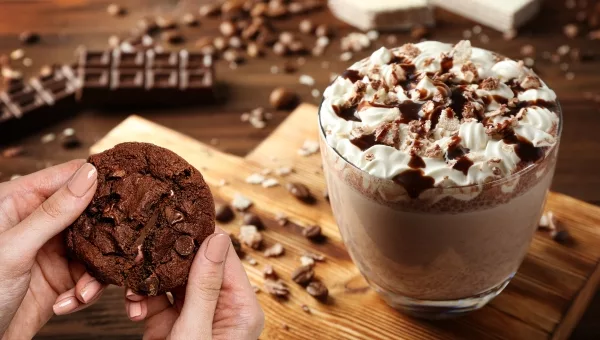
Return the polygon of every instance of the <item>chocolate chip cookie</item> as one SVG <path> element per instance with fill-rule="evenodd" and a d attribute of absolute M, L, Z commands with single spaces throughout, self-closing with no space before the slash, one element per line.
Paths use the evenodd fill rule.
<path fill-rule="evenodd" d="M 88 271 L 101 282 L 129 287 L 138 294 L 155 295 L 163 293 L 185 284 L 194 255 L 205 238 L 215 232 L 215 213 L 214 202 L 209 188 L 199 171 L 173 152 L 151 144 L 141 143 L 124 143 L 102 153 L 90 156 L 88 161 L 98 169 L 98 187 L 93 199 L 85 211 L 66 231 L 66 243 L 71 255 L 85 264 Z"/>

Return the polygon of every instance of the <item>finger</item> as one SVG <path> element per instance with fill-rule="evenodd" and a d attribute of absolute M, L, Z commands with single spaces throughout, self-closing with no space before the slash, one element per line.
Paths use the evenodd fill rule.
<path fill-rule="evenodd" d="M 196 339 L 209 339 L 212 335 L 212 327 L 213 319 L 223 280 L 225 262 L 231 243 L 229 235 L 222 233 L 211 235 L 204 241 L 195 257 L 190 270 L 186 291 L 185 302 L 181 311 L 181 315 L 174 325 L 172 334 L 175 339 L 189 337 L 192 333 Z"/>
<path fill-rule="evenodd" d="M 45 169 L 18 179 L 0 184 L 0 232 L 10 229 L 19 223 L 26 216 L 27 216 L 45 200 L 65 184 L 68 180 L 85 162 L 84 160 L 76 160 Z"/>
<path fill-rule="evenodd" d="M 51 238 L 59 233 L 71 224 L 82 213 L 93 197 L 97 183 L 97 171 L 93 165 L 86 163 L 72 176 L 70 180 L 44 202 L 19 224 L 1 235 L 5 253 L 7 255 L 19 258 L 25 254 L 27 259 L 33 257 L 41 247 Z"/>
<path fill-rule="evenodd" d="M 75 295 L 78 300 L 83 303 L 88 303 L 93 300 L 96 300 L 106 287 L 106 285 L 102 284 L 93 277 L 88 273 L 86 272 L 77 282 L 75 286 Z"/>
<path fill-rule="evenodd" d="M 103 288 L 90 300 L 86 303 L 81 302 L 76 295 L 76 288 L 72 288 L 58 296 L 53 306 L 53 310 L 56 315 L 64 315 L 76 312 L 84 309 L 94 304 L 101 296 L 105 288 Z"/>

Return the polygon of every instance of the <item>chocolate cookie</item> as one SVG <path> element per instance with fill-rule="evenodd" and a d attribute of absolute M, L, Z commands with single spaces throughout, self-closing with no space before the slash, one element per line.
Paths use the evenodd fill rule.
<path fill-rule="evenodd" d="M 88 271 L 101 282 L 129 287 L 138 294 L 155 295 L 166 292 L 185 284 L 194 255 L 205 238 L 215 232 L 215 212 L 214 203 L 210 190 L 199 171 L 173 152 L 151 144 L 141 143 L 124 143 L 102 153 L 91 156 L 88 161 L 98 169 L 98 187 L 93 199 L 85 211 L 66 231 L 66 243 L 71 254 L 84 263 Z"/>

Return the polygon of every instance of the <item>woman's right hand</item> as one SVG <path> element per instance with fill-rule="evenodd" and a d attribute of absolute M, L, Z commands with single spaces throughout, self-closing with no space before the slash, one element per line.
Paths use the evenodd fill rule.
<path fill-rule="evenodd" d="M 231 245 L 230 237 L 217 227 L 216 233 L 210 236 L 204 241 L 196 255 L 190 270 L 187 286 L 173 292 L 174 304 L 170 302 L 166 294 L 153 297 L 140 296 L 126 289 L 126 308 L 130 319 L 134 321 L 145 321 L 144 339 L 229 339 L 254 340 L 258 338 L 264 326 L 264 315 L 239 258 Z"/>

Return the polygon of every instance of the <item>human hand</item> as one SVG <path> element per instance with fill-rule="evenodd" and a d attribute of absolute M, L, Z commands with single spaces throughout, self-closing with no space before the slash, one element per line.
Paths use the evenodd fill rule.
<path fill-rule="evenodd" d="M 53 314 L 66 314 L 87 307 L 99 298 L 105 287 L 88 274 L 82 264 L 68 261 L 61 232 L 72 223 L 85 209 L 95 193 L 97 182 L 96 168 L 82 160 L 77 160 L 49 168 L 9 182 L 0 183 L 0 339 L 31 339 Z"/>
<path fill-rule="evenodd" d="M 216 233 L 210 236 L 204 241 L 196 255 L 190 270 L 187 286 L 172 292 L 174 303 L 171 303 L 166 294 L 152 297 L 140 296 L 126 289 L 126 309 L 131 321 L 145 321 L 144 340 L 161 339 L 221 339 L 254 340 L 258 338 L 264 326 L 264 315 L 242 265 L 236 253 L 232 248 L 229 236 L 217 227 Z"/>

